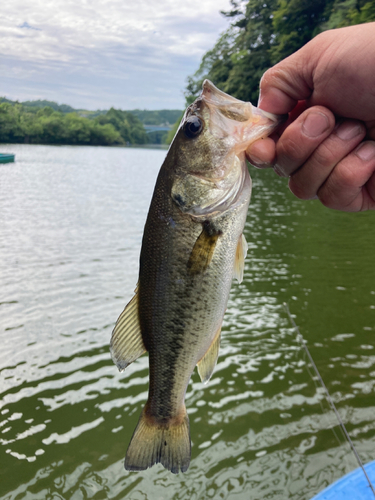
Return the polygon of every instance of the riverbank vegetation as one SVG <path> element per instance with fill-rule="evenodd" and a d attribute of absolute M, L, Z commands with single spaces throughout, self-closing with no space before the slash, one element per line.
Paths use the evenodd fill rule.
<path fill-rule="evenodd" d="M 0 143 L 60 144 L 83 145 L 138 145 L 164 142 L 168 131 L 153 130 L 147 134 L 147 126 L 156 126 L 168 125 L 175 122 L 181 111 L 177 110 L 161 110 L 153 111 L 143 110 L 125 111 L 112 108 L 107 111 L 95 111 L 77 110 L 65 104 L 60 105 L 50 101 L 28 101 L 21 103 L 2 98 L 0 102 Z"/>
<path fill-rule="evenodd" d="M 231 0 L 231 9 L 223 13 L 230 22 L 228 29 L 220 36 L 214 47 L 205 54 L 196 73 L 188 78 L 185 94 L 187 106 L 200 94 L 203 80 L 208 77 L 217 87 L 239 99 L 256 103 L 258 98 L 259 82 L 264 72 L 270 67 L 299 49 L 321 31 L 367 22 L 375 21 L 375 0 L 369 0 L 244 0 Z M 28 101 L 21 103 L 0 98 L 0 142 L 47 144 L 131 145 L 171 143 L 182 116 L 181 110 L 160 110 L 156 111 L 142 110 L 125 111 L 112 108 L 107 111 L 98 111 L 77 110 L 68 105 L 47 101 Z"/>

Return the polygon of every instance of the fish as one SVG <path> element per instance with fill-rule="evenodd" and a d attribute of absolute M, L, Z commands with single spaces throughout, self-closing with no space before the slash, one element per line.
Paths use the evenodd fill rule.
<path fill-rule="evenodd" d="M 242 282 L 247 245 L 243 234 L 251 193 L 251 181 L 245 157 L 245 151 L 249 144 L 272 133 L 281 122 L 280 117 L 263 111 L 216 88 L 212 82 L 205 80 L 200 95 L 186 110 L 159 172 L 144 229 L 139 264 L 139 276 L 134 295 L 117 320 L 112 334 L 110 348 L 113 361 L 121 371 L 147 351 L 149 356 L 149 386 L 148 399 L 143 409 L 127 450 L 124 465 L 127 471 L 141 471 L 159 463 L 174 474 L 187 471 L 191 458 L 191 446 L 189 420 L 185 404 L 185 396 L 188 384 L 196 365 L 202 382 L 207 383 L 213 373 L 218 357 L 223 319 L 233 278 Z"/>

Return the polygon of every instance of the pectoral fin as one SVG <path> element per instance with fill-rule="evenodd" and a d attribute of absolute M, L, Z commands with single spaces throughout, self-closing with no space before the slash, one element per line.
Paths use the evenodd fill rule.
<path fill-rule="evenodd" d="M 240 284 L 243 279 L 245 259 L 247 254 L 248 246 L 245 238 L 243 234 L 242 234 L 239 239 L 237 246 L 234 266 L 233 277 L 237 279 Z"/>
<path fill-rule="evenodd" d="M 215 368 L 218 356 L 220 344 L 221 336 L 221 326 L 217 332 L 215 337 L 211 345 L 206 353 L 197 364 L 198 372 L 203 383 L 207 383 L 210 379 Z"/>
<path fill-rule="evenodd" d="M 200 235 L 196 241 L 189 258 L 188 264 L 187 264 L 190 274 L 195 275 L 203 272 L 207 269 L 211 262 L 217 241 L 221 233 L 221 231 L 216 230 L 210 223 L 206 222 L 203 225 L 203 229 Z"/>
<path fill-rule="evenodd" d="M 139 320 L 138 303 L 138 298 L 137 287 L 134 296 L 119 317 L 114 328 L 112 335 L 110 347 L 111 355 L 114 362 L 120 371 L 124 371 L 127 366 L 143 354 L 146 350 L 143 342 Z"/>

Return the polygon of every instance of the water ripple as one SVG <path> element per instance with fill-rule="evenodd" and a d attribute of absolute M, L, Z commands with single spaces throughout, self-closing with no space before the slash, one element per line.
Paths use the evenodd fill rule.
<path fill-rule="evenodd" d="M 370 214 L 342 214 L 326 210 L 313 202 L 302 203 L 289 195 L 284 181 L 269 172 L 254 172 L 254 192 L 244 233 L 250 246 L 242 285 L 234 283 L 222 329 L 222 344 L 215 373 L 207 386 L 194 373 L 186 395 L 193 444 L 191 466 L 185 475 L 173 476 L 158 465 L 140 474 L 126 472 L 123 467 L 124 454 L 148 394 L 148 356 L 143 356 L 120 374 L 110 359 L 108 346 L 113 324 L 132 294 L 136 283 L 142 231 L 155 179 L 165 152 L 118 148 L 96 148 L 5 145 L 3 150 L 16 152 L 17 163 L 2 166 L 2 196 L 0 200 L 0 273 L 3 283 L 0 292 L 1 349 L 0 354 L 0 500 L 36 499 L 155 499 L 250 498 L 307 500 L 356 465 L 321 389 L 311 377 L 307 360 L 281 305 L 288 302 L 342 417 L 364 461 L 375 459 L 374 388 L 375 359 L 371 334 L 374 330 L 373 221 Z"/>

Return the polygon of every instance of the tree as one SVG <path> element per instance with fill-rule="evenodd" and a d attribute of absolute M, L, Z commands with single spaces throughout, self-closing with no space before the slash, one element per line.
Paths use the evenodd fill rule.
<path fill-rule="evenodd" d="M 50 106 L 24 106 L 20 103 L 2 102 L 0 106 L 0 142 L 8 142 L 13 143 L 22 142 L 40 144 L 113 145 L 117 144 L 122 145 L 126 142 L 114 125 L 108 122 L 101 124 L 96 120 L 92 120 L 79 116 L 76 112 L 65 113 L 55 110 Z M 145 134 L 143 126 L 136 117 L 128 126 L 127 133 L 133 136 L 132 140 L 137 141 L 139 136 L 143 141 L 142 132 Z M 120 111 L 118 125 L 124 126 Z M 133 122 L 135 131 L 132 130 Z"/>
<path fill-rule="evenodd" d="M 329 29 L 338 28 L 356 24 L 361 24 L 367 22 L 375 21 L 375 1 L 355 0 L 334 0 L 327 10 L 327 14 L 328 18 L 327 22 L 323 23 L 321 27 L 321 31 Z"/>
<path fill-rule="evenodd" d="M 271 61 L 272 65 L 276 63 L 295 52 L 321 31 L 321 25 L 328 21 L 330 11 L 334 0 L 303 0 L 279 0 L 278 6 L 273 15 L 272 25 L 275 35 L 274 42 L 271 51 Z"/>
<path fill-rule="evenodd" d="M 196 73 L 188 78 L 185 96 L 189 105 L 200 92 L 203 79 L 208 78 L 222 90 L 240 99 L 257 103 L 259 82 L 264 72 L 270 67 L 299 49 L 321 31 L 375 20 L 375 1 L 361 0 L 231 0 L 232 9 L 223 13 L 231 22 L 229 28 L 220 37 L 213 48 L 204 55 L 201 64 Z"/>
<path fill-rule="evenodd" d="M 14 106 L 8 103 L 2 103 L 0 106 L 0 136 L 3 142 L 15 142 L 22 141 L 23 137 L 23 133 L 22 126 L 20 120 L 20 107 L 19 103 Z"/>
<path fill-rule="evenodd" d="M 277 0 L 251 0 L 247 2 L 241 1 L 232 1 L 232 10 L 222 14 L 233 20 L 231 26 L 221 36 L 213 49 L 204 55 L 201 65 L 196 74 L 189 78 L 186 93 L 187 101 L 191 102 L 199 92 L 204 78 L 209 78 L 213 83 L 224 91 L 240 99 L 256 102 L 258 95 L 258 89 L 259 81 L 264 71 L 271 66 L 271 59 L 270 50 L 274 43 L 275 36 L 273 30 L 273 13 L 277 6 Z"/>
<path fill-rule="evenodd" d="M 118 131 L 125 144 L 144 144 L 148 142 L 147 136 L 142 123 L 138 118 L 129 112 L 112 108 L 104 115 L 102 115 L 95 118 L 96 122 L 101 125 L 110 124 Z"/>

